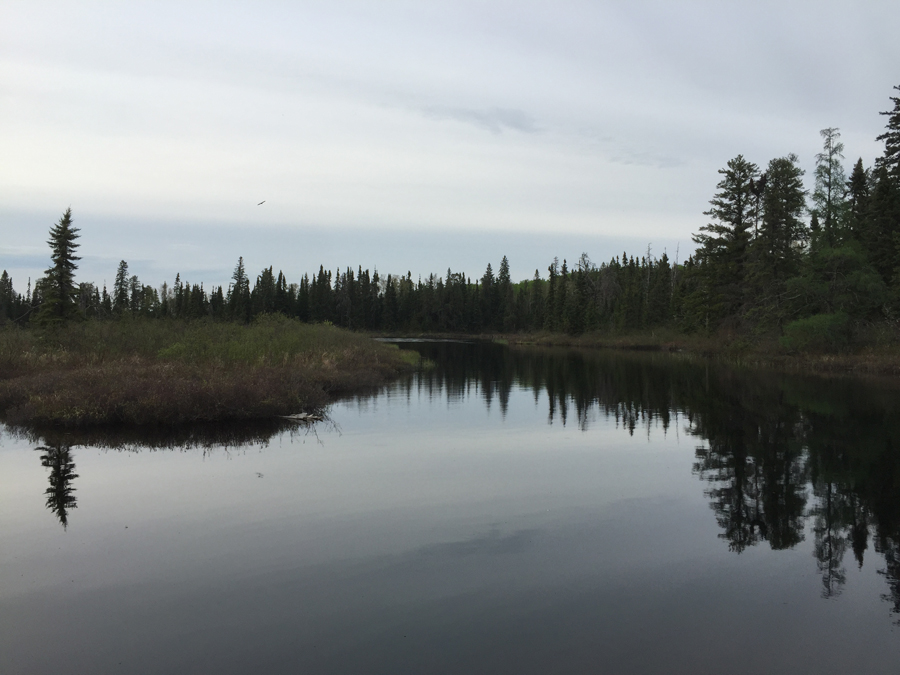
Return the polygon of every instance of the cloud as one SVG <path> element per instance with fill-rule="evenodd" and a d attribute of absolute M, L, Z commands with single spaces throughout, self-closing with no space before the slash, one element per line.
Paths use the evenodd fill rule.
<path fill-rule="evenodd" d="M 496 107 L 485 109 L 462 108 L 435 106 L 430 106 L 423 109 L 423 114 L 427 117 L 439 120 L 450 120 L 470 124 L 498 135 L 505 130 L 510 130 L 528 134 L 540 133 L 541 129 L 536 124 L 533 118 L 523 110 Z"/>

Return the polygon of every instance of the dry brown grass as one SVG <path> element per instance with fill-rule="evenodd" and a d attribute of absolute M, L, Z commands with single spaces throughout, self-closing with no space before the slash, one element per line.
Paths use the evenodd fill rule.
<path fill-rule="evenodd" d="M 337 394 L 377 386 L 409 367 L 397 349 L 330 326 L 312 326 L 278 317 L 267 317 L 251 325 L 151 321 L 83 324 L 52 334 L 16 329 L 0 330 L 0 412 L 7 423 L 77 426 L 109 424 L 178 424 L 188 422 L 262 419 L 321 407 Z"/>

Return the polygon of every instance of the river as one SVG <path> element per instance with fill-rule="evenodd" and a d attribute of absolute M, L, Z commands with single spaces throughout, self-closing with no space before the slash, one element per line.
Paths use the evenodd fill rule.
<path fill-rule="evenodd" d="M 0 429 L 0 673 L 692 673 L 896 673 L 900 652 L 900 385 L 874 380 L 806 377 L 728 367 L 666 354 L 507 347 L 483 343 L 404 342 L 433 361 L 433 367 L 375 391 L 334 403 L 325 421 L 309 426 L 216 427 L 81 434 Z"/>

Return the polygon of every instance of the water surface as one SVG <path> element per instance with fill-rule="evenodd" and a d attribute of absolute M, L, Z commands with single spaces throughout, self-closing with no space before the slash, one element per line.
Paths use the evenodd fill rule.
<path fill-rule="evenodd" d="M 893 385 L 868 381 L 806 378 L 724 368 L 664 355 L 505 348 L 487 344 L 405 343 L 435 361 L 434 369 L 331 407 L 330 421 L 311 428 L 268 426 L 95 434 L 31 433 L 3 428 L 0 447 L 0 672 L 219 673 L 895 673 L 900 651 L 900 395 Z"/>

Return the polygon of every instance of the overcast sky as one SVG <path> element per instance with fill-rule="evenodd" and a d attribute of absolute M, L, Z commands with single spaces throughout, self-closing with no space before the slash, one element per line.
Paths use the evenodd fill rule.
<path fill-rule="evenodd" d="M 882 131 L 893 85 L 900 84 L 900 2 L 636 2 L 425 2 L 46 2 L 3 0 L 0 10 L 0 266 L 11 273 L 18 291 L 50 264 L 46 233 L 68 205 L 82 233 L 80 280 L 111 283 L 120 258 L 146 283 L 157 285 L 179 272 L 193 282 L 227 283 L 239 255 L 253 275 L 270 263 L 296 281 L 303 272 L 349 265 L 417 276 L 452 268 L 476 276 L 508 254 L 515 280 L 545 271 L 554 256 L 575 260 L 584 250 L 598 263 L 622 251 L 687 256 L 719 177 L 717 171 L 739 153 L 759 164 L 795 151 L 810 178 L 823 127 L 841 128 L 848 170 L 859 156 L 868 167 L 883 148 L 874 139 Z"/>

